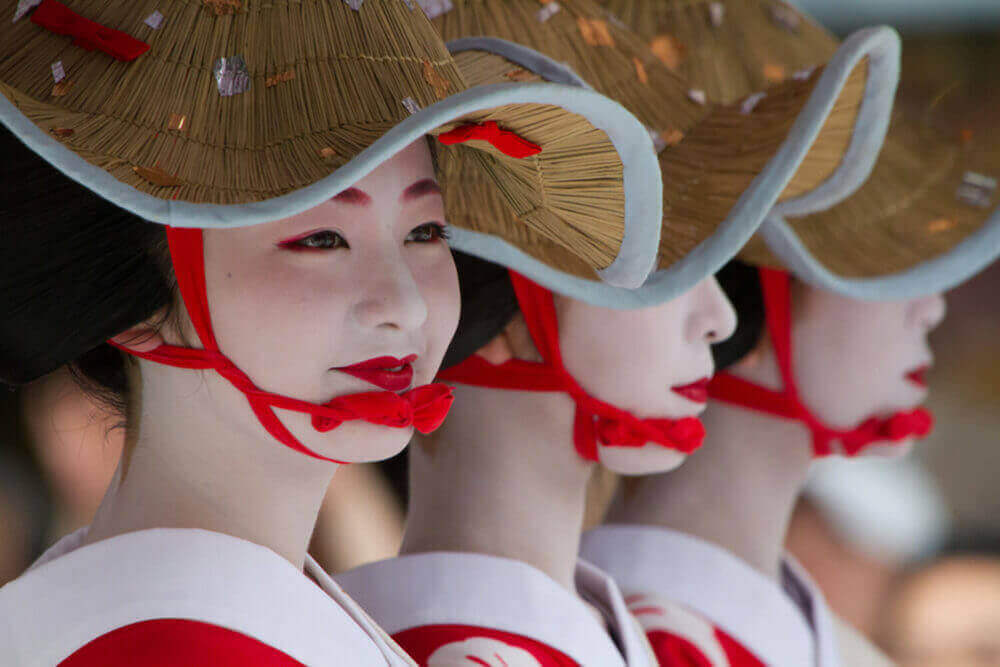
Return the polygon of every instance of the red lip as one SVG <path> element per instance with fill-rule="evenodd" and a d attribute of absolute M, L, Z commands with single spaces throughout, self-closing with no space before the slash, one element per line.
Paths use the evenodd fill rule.
<path fill-rule="evenodd" d="M 928 385 L 926 378 L 926 374 L 930 366 L 924 365 L 907 373 L 905 377 L 912 382 L 922 387 L 927 387 Z"/>
<path fill-rule="evenodd" d="M 700 403 L 706 403 L 709 397 L 708 386 L 711 378 L 703 378 L 699 380 L 683 386 L 676 386 L 671 388 L 674 392 L 693 402 Z"/>
<path fill-rule="evenodd" d="M 387 391 L 400 391 L 410 387 L 413 377 L 412 363 L 418 358 L 416 354 L 400 359 L 390 356 L 377 357 L 349 366 L 341 367 L 334 369 L 370 383 Z"/>

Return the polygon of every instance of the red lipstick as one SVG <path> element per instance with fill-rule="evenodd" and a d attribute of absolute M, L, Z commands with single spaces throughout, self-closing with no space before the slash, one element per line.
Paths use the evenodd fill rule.
<path fill-rule="evenodd" d="M 371 359 L 349 366 L 335 368 L 335 370 L 342 372 L 367 382 L 387 391 L 401 391 L 410 387 L 413 377 L 413 371 L 412 364 L 418 357 L 414 354 L 401 359 L 390 356 L 384 356 Z"/>
<path fill-rule="evenodd" d="M 925 365 L 906 373 L 906 378 L 912 382 L 922 387 L 927 387 L 928 385 L 926 378 L 926 374 L 928 370 L 929 366 Z"/>
<path fill-rule="evenodd" d="M 708 386 L 711 379 L 706 377 L 686 385 L 671 387 L 672 391 L 693 402 L 700 403 L 706 403 L 709 397 L 708 392 Z"/>

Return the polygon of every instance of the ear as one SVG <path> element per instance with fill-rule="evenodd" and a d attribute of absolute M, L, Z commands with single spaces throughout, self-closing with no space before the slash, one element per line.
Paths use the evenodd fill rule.
<path fill-rule="evenodd" d="M 111 338 L 112 342 L 130 351 L 142 353 L 151 352 L 166 342 L 158 330 L 146 324 L 140 324 L 125 331 Z"/>

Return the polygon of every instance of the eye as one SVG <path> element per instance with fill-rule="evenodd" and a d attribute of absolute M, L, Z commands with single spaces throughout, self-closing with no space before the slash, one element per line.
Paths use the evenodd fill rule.
<path fill-rule="evenodd" d="M 332 250 L 350 247 L 342 235 L 337 232 L 330 230 L 323 230 L 295 239 L 282 242 L 280 245 L 284 248 L 295 251 Z"/>
<path fill-rule="evenodd" d="M 413 229 L 406 239 L 406 243 L 431 243 L 449 239 L 449 234 L 447 228 L 442 223 L 426 223 Z"/>

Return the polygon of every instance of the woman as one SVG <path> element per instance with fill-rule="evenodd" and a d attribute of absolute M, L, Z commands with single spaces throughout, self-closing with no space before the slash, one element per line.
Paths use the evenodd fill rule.
<path fill-rule="evenodd" d="M 825 212 L 786 220 L 778 208 L 741 256 L 750 264 L 733 264 L 720 274 L 720 281 L 735 305 L 741 324 L 734 338 L 716 349 L 716 365 L 729 371 L 716 377 L 708 390 L 714 401 L 704 417 L 709 435 L 704 451 L 681 470 L 626 484 L 605 525 L 584 536 L 581 553 L 609 571 L 629 595 L 662 664 L 758 665 L 763 664 L 843 665 L 881 664 L 882 657 L 831 616 L 820 592 L 783 550 L 788 521 L 813 459 L 818 456 L 901 455 L 931 428 L 931 416 L 919 406 L 927 394 L 925 374 L 933 358 L 926 337 L 945 315 L 942 291 L 969 277 L 997 256 L 998 215 L 990 214 L 989 176 L 997 167 L 991 152 L 943 140 L 925 127 L 897 118 L 871 180 L 851 198 Z M 682 9 L 675 9 L 649 29 L 659 33 L 684 24 Z M 629 17 L 651 23 L 651 14 L 638 11 Z M 631 3 L 655 13 L 657 3 Z M 803 21 L 802 30 L 819 30 Z"/>
<path fill-rule="evenodd" d="M 319 507 L 338 464 L 390 457 L 404 447 L 413 431 L 437 428 L 452 402 L 449 388 L 431 382 L 458 319 L 458 294 L 432 152 L 424 133 L 434 132 L 436 160 L 476 159 L 489 183 L 536 201 L 542 184 L 517 172 L 588 173 L 587 195 L 620 204 L 578 260 L 625 283 L 643 278 L 649 264 L 635 254 L 618 258 L 626 242 L 654 246 L 659 230 L 631 210 L 659 212 L 656 188 L 635 189 L 622 170 L 656 170 L 644 129 L 617 106 L 593 93 L 530 85 L 470 91 L 421 11 L 402 2 L 302 3 L 284 8 L 172 2 L 149 16 L 136 4 L 45 1 L 3 29 L 0 76 L 4 182 L 18 184 L 4 199 L 2 380 L 22 384 L 68 363 L 119 406 L 127 424 L 126 452 L 92 525 L 58 542 L 27 574 L 0 590 L 0 661 L 4 664 L 413 664 L 305 553 Z M 475 239 L 487 255 L 521 247 L 513 231 L 482 220 Z M 570 227 L 558 203 L 534 207 L 554 237 L 590 238 Z M 529 272 L 549 268 L 524 252 L 521 261 Z M 588 160 L 552 148 L 589 147 Z"/>
<path fill-rule="evenodd" d="M 577 557 L 587 481 L 598 463 L 620 473 L 673 469 L 700 444 L 704 386 L 712 372 L 710 342 L 728 337 L 735 325 L 733 313 L 705 266 L 736 251 L 761 214 L 791 182 L 801 185 L 800 161 L 782 162 L 784 133 L 774 143 L 739 141 L 751 128 L 768 138 L 789 127 L 802 106 L 786 102 L 807 100 L 814 87 L 839 102 L 847 87 L 829 86 L 839 73 L 848 79 L 850 58 L 839 60 L 821 78 L 773 94 L 786 116 L 778 121 L 779 108 L 763 102 L 759 115 L 689 101 L 687 91 L 645 46 L 589 2 L 559 2 L 559 9 L 540 22 L 532 2 L 458 2 L 439 18 L 446 37 L 465 37 L 451 46 L 466 49 L 459 57 L 488 64 L 501 73 L 530 60 L 526 45 L 572 66 L 585 81 L 620 100 L 652 128 L 664 127 L 674 109 L 688 114 L 682 137 L 661 152 L 666 211 L 658 272 L 637 292 L 617 296 L 600 287 L 587 293 L 544 288 L 503 267 L 463 257 L 459 264 L 464 316 L 447 360 L 443 378 L 456 383 L 461 405 L 443 429 L 410 452 L 411 505 L 401 558 L 367 566 L 337 577 L 421 664 L 628 665 L 654 664 L 613 580 Z M 822 137 L 837 115 L 804 118 Z M 683 193 L 712 191 L 716 197 L 698 216 L 698 198 Z M 812 144 L 791 146 L 812 161 Z M 781 178 L 752 181 L 764 170 Z M 479 189 L 467 187 L 462 190 L 474 202 Z M 726 135 L 720 118 L 728 119 L 734 135 Z M 637 77 L 639 62 L 648 82 Z M 711 164 L 700 172 L 690 164 Z M 706 159 L 712 143 L 716 160 Z M 665 81 L 669 89 L 646 84 Z M 831 173 L 841 160 L 825 165 Z"/>

